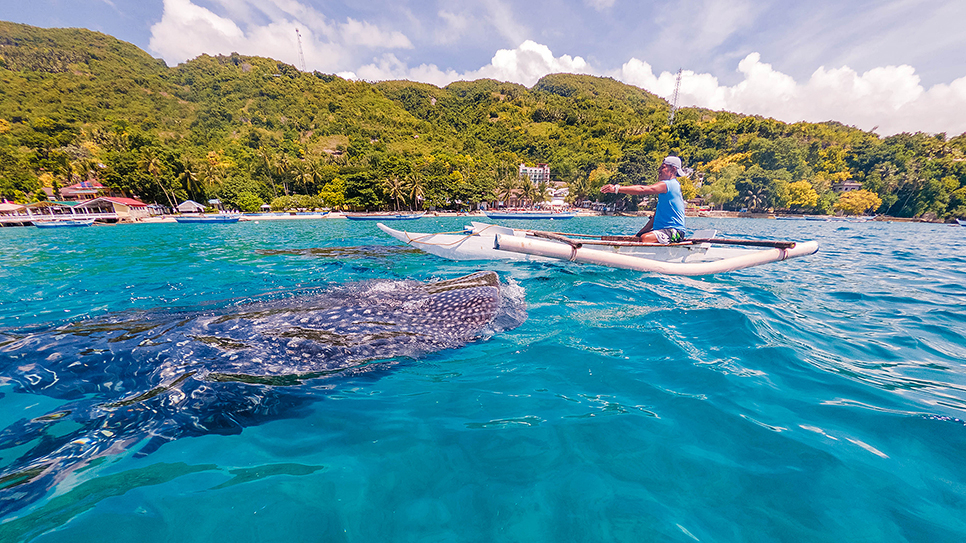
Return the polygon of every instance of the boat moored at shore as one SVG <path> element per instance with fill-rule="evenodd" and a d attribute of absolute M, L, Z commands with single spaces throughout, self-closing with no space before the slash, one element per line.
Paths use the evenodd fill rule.
<path fill-rule="evenodd" d="M 486 218 L 493 219 L 528 220 L 562 220 L 574 218 L 577 213 L 569 212 L 545 211 L 529 211 L 485 211 Z"/>
<path fill-rule="evenodd" d="M 174 218 L 178 223 L 191 224 L 209 223 L 224 224 L 239 222 L 241 215 L 239 214 L 229 214 L 203 215 L 191 216 L 178 216 Z"/>
<path fill-rule="evenodd" d="M 424 216 L 425 212 L 418 213 L 400 213 L 378 214 L 354 213 L 344 213 L 345 218 L 352 220 L 363 221 L 404 220 L 411 220 L 418 219 Z"/>
<path fill-rule="evenodd" d="M 39 228 L 59 228 L 82 227 L 87 227 L 93 225 L 96 220 L 92 218 L 86 219 L 63 219 L 41 220 L 32 220 L 33 225 Z"/>

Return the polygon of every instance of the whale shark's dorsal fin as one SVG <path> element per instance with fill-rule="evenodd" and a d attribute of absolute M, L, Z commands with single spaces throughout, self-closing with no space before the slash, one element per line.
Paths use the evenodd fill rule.
<path fill-rule="evenodd" d="M 431 294 L 436 294 L 447 291 L 479 287 L 490 287 L 498 289 L 500 286 L 499 279 L 496 273 L 491 271 L 481 271 L 463 277 L 431 283 L 427 284 L 426 289 Z"/>

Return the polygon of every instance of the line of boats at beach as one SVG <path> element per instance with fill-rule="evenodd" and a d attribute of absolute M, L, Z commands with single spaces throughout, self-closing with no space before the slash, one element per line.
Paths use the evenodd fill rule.
<path fill-rule="evenodd" d="M 176 222 L 184 224 L 227 224 L 239 222 L 244 217 L 251 220 L 287 217 L 292 215 L 285 213 L 256 213 L 243 215 L 239 213 L 221 213 L 219 214 L 186 214 L 173 217 Z M 515 211 L 506 212 L 484 212 L 488 219 L 509 219 L 536 220 L 540 219 L 559 220 L 571 219 L 577 215 L 573 212 Z M 338 215 L 350 220 L 365 221 L 383 221 L 412 220 L 424 217 L 426 212 L 403 213 L 343 213 Z M 70 227 L 82 227 L 94 225 L 94 219 L 51 219 L 33 221 L 34 225 L 43 228 Z M 321 218 L 328 215 L 328 211 L 301 215 Z"/>
<path fill-rule="evenodd" d="M 487 211 L 483 213 L 488 219 L 499 220 L 564 220 L 574 218 L 577 214 L 573 212 L 528 210 L 526 211 Z M 229 224 L 239 222 L 243 216 L 239 213 L 221 213 L 219 214 L 186 214 L 173 217 L 176 222 L 184 224 Z M 396 213 L 341 213 L 336 215 L 352 220 L 361 221 L 389 221 L 414 220 L 426 216 L 426 212 L 398 212 Z M 52 218 L 32 221 L 34 225 L 40 228 L 71 228 L 92 226 L 96 220 L 92 218 L 81 218 L 67 219 Z M 800 216 L 776 216 L 775 220 L 797 220 L 827 222 L 844 222 L 859 223 L 873 221 L 874 217 L 846 217 L 810 215 Z M 251 220 L 287 217 L 292 215 L 285 213 L 256 213 L 244 215 L 246 219 Z M 317 212 L 319 213 L 301 214 L 302 217 L 323 218 L 330 212 Z M 959 225 L 966 226 L 966 219 L 956 219 Z"/>
<path fill-rule="evenodd" d="M 875 217 L 865 216 L 839 216 L 817 215 L 803 215 L 801 216 L 776 216 L 775 220 L 800 220 L 824 222 L 866 222 L 873 221 Z"/>

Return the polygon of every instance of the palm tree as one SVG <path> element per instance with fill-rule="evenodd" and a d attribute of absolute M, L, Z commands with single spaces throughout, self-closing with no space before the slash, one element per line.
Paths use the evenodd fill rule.
<path fill-rule="evenodd" d="M 278 197 L 274 179 L 275 163 L 274 157 L 271 152 L 263 147 L 259 147 L 258 153 L 272 188 L 273 192 L 273 199 Z"/>
<path fill-rule="evenodd" d="M 314 191 L 317 192 L 321 187 L 325 178 L 325 167 L 322 161 L 317 159 L 309 164 L 310 183 Z"/>
<path fill-rule="evenodd" d="M 78 162 L 76 169 L 79 173 L 81 181 L 90 181 L 96 177 L 95 171 L 99 168 L 98 163 L 92 159 L 83 159 Z"/>
<path fill-rule="evenodd" d="M 423 199 L 425 188 L 424 181 L 419 173 L 412 173 L 406 177 L 405 189 L 405 193 L 410 199 L 410 208 L 418 207 L 419 200 Z"/>
<path fill-rule="evenodd" d="M 182 169 L 177 178 L 181 183 L 189 197 L 194 200 L 199 199 L 198 195 L 200 192 L 200 186 L 198 182 L 198 176 L 194 169 L 194 166 L 189 157 L 182 157 Z"/>
<path fill-rule="evenodd" d="M 922 186 L 923 180 L 919 175 L 920 166 L 915 162 L 911 162 L 907 167 L 907 171 L 900 176 L 900 182 L 898 186 L 898 191 L 906 190 L 907 194 L 902 206 L 897 209 L 900 214 L 905 210 L 912 196 L 918 193 Z"/>
<path fill-rule="evenodd" d="M 206 194 L 211 195 L 214 187 L 220 179 L 220 167 L 210 159 L 203 162 L 201 174 L 206 186 Z"/>
<path fill-rule="evenodd" d="M 575 176 L 568 184 L 569 193 L 567 198 L 568 202 L 575 205 L 580 203 L 591 192 L 591 186 L 589 177 Z"/>
<path fill-rule="evenodd" d="M 758 188 L 749 189 L 746 193 L 744 200 L 749 210 L 758 210 L 765 201 L 764 187 L 756 187 Z"/>
<path fill-rule="evenodd" d="M 551 197 L 550 184 L 546 181 L 541 181 L 537 184 L 535 194 L 537 203 L 542 203 L 549 200 Z"/>
<path fill-rule="evenodd" d="M 382 184 L 389 197 L 393 199 L 395 203 L 395 210 L 399 211 L 399 199 L 405 197 L 406 188 L 398 176 L 392 176 L 384 180 Z"/>
<path fill-rule="evenodd" d="M 528 203 L 528 207 L 533 207 L 537 200 L 538 196 L 538 189 L 537 185 L 525 179 L 521 186 L 522 198 Z"/>
<path fill-rule="evenodd" d="M 286 179 L 291 175 L 292 169 L 292 165 L 288 155 L 282 153 L 274 163 L 274 168 L 275 174 L 282 180 L 284 195 L 289 196 Z"/>
<path fill-rule="evenodd" d="M 309 164 L 303 160 L 299 160 L 292 164 L 294 179 L 293 188 L 298 190 L 299 194 L 308 194 L 308 188 L 312 183 L 312 172 Z"/>
<path fill-rule="evenodd" d="M 513 176 L 506 176 L 499 179 L 496 188 L 497 197 L 506 204 L 508 203 L 514 192 L 518 187 L 517 178 Z"/>
<path fill-rule="evenodd" d="M 150 175 L 168 200 L 173 212 L 175 206 L 168 192 L 164 186 L 160 181 L 159 177 L 163 166 L 163 164 L 160 158 L 153 149 L 146 149 L 142 155 L 141 160 L 141 166 L 144 171 Z"/>

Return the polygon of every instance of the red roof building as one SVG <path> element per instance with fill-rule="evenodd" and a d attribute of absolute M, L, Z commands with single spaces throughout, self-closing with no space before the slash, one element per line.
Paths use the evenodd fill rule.
<path fill-rule="evenodd" d="M 99 194 L 109 192 L 108 188 L 97 181 L 85 181 L 66 187 L 60 188 L 60 193 L 61 199 L 68 201 L 82 201 L 97 198 Z"/>

